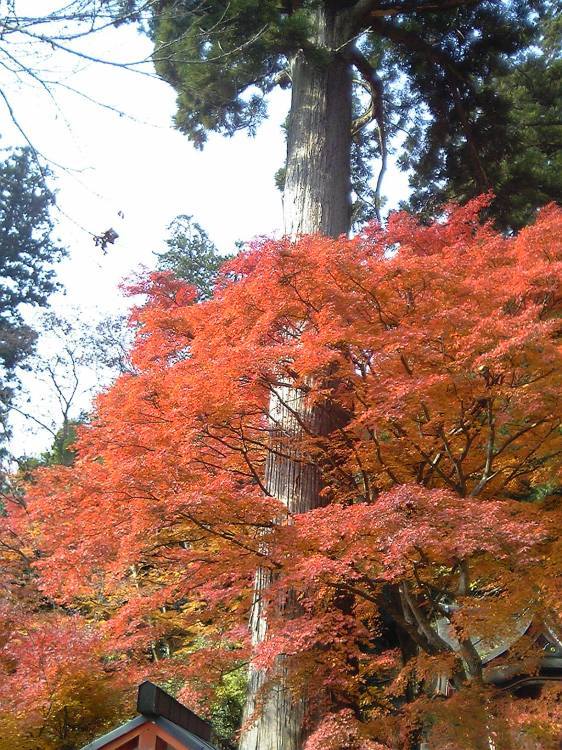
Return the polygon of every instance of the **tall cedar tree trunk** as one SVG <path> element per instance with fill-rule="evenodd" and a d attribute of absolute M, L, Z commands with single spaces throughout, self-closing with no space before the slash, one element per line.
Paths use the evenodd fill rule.
<path fill-rule="evenodd" d="M 340 53 L 348 40 L 342 17 L 320 3 L 315 11 L 315 52 L 307 53 L 299 52 L 292 61 L 292 98 L 288 129 L 288 146 L 284 204 L 285 233 L 290 236 L 315 233 L 336 237 L 349 231 L 351 207 L 350 157 L 352 112 L 351 99 L 351 70 Z M 268 457 L 265 480 L 268 491 L 286 505 L 290 513 L 307 512 L 322 505 L 320 469 L 302 460 L 297 446 L 305 424 L 307 432 L 321 436 L 329 434 L 343 418 L 328 404 L 318 408 L 307 405 L 303 392 L 284 382 L 276 387 L 270 402 L 271 451 Z M 272 674 L 250 666 L 248 696 L 243 719 L 249 722 L 254 712 L 259 718 L 242 733 L 239 750 L 301 750 L 306 736 L 305 716 L 306 686 L 298 696 L 287 685 L 287 664 L 280 657 Z M 266 637 L 267 624 L 264 593 L 271 581 L 269 572 L 262 569 L 256 573 L 254 602 L 250 622 L 253 646 L 258 644 Z M 290 616 L 291 605 L 284 604 L 286 616 Z"/>

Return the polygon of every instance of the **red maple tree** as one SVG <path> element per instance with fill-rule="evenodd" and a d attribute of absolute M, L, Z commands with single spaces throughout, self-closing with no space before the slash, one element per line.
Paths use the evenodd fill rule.
<path fill-rule="evenodd" d="M 260 241 L 225 266 L 213 299 L 196 305 L 194 290 L 166 273 L 154 274 L 132 287 L 148 299 L 133 315 L 136 373 L 123 375 L 99 400 L 93 422 L 81 430 L 76 465 L 43 470 L 31 490 L 30 506 L 42 556 L 36 563 L 44 591 L 55 599 L 86 608 L 113 646 L 135 666 L 148 656 L 161 673 L 186 680 L 186 694 L 204 701 L 226 670 L 251 658 L 259 667 L 271 667 L 282 654 L 293 685 L 309 685 L 307 748 L 414 748 L 424 737 L 432 749 L 554 747 L 560 731 L 553 688 L 533 702 L 513 697 L 505 687 L 509 677 L 539 672 L 542 655 L 537 627 L 560 633 L 560 468 L 562 461 L 561 399 L 562 212 L 551 205 L 517 237 L 504 237 L 478 218 L 486 197 L 462 207 L 450 207 L 429 227 L 404 214 L 393 214 L 385 230 L 374 224 L 352 240 L 307 236 L 295 241 Z M 267 491 L 263 474 L 272 450 L 320 467 L 324 507 L 294 515 Z M 317 409 L 336 409 L 346 416 L 325 436 L 304 421 L 291 435 L 280 432 L 268 404 L 293 392 Z M 252 653 L 246 631 L 256 569 L 269 571 L 267 637 Z"/>

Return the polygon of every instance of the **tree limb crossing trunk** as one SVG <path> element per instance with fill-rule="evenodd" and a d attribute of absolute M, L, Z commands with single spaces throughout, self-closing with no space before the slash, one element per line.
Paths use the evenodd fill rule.
<path fill-rule="evenodd" d="M 287 167 L 284 196 L 285 231 L 291 237 L 314 232 L 335 237 L 349 232 L 351 209 L 350 157 L 352 112 L 351 99 L 351 72 L 348 63 L 340 53 L 348 40 L 343 17 L 330 11 L 325 3 L 319 3 L 316 14 L 314 47 L 318 50 L 315 54 L 299 52 L 292 62 L 292 99 L 288 131 Z M 265 482 L 268 491 L 286 505 L 291 514 L 309 511 L 322 505 L 320 468 L 302 461 L 297 445 L 305 424 L 306 431 L 320 436 L 328 434 L 342 418 L 325 404 L 324 408 L 307 406 L 303 391 L 286 384 L 279 387 L 270 399 L 271 445 L 283 448 L 270 453 L 267 461 Z M 258 717 L 241 735 L 239 750 L 301 750 L 305 737 L 306 687 L 299 696 L 287 686 L 287 661 L 281 656 L 272 675 L 251 665 L 249 675 L 249 688 L 243 721 L 249 724 L 254 714 Z M 263 593 L 271 583 L 270 572 L 261 568 L 256 575 L 254 600 L 250 621 L 252 644 L 256 647 L 266 636 L 267 624 Z"/>

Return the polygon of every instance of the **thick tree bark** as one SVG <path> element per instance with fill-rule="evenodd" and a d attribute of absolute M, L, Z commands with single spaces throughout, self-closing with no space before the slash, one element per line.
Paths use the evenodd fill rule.
<path fill-rule="evenodd" d="M 284 198 L 284 213 L 285 233 L 291 236 L 317 232 L 334 237 L 348 233 L 351 213 L 351 188 L 350 163 L 352 109 L 351 100 L 351 72 L 349 64 L 341 53 L 348 42 L 347 15 L 334 13 L 324 6 L 316 10 L 314 45 L 316 52 L 299 52 L 293 59 L 291 68 L 292 86 L 292 98 L 287 137 L 287 159 Z"/>
<path fill-rule="evenodd" d="M 302 390 L 284 384 L 275 387 L 270 400 L 271 451 L 267 460 L 265 481 L 267 490 L 285 504 L 291 514 L 306 512 L 322 505 L 321 488 L 321 473 L 319 467 L 307 461 L 298 447 L 304 432 L 315 435 L 326 435 L 333 429 L 335 416 L 329 408 L 310 407 Z M 302 744 L 304 711 L 306 703 L 305 686 L 300 694 L 295 694 L 288 686 L 288 667 L 285 659 L 281 657 L 272 673 L 267 673 L 251 665 L 249 673 L 249 689 L 244 719 L 250 721 L 253 714 L 257 714 L 257 720 L 246 730 L 241 739 L 240 750 L 299 750 Z M 252 643 L 255 647 L 265 638 L 267 630 L 267 598 L 264 594 L 272 581 L 271 573 L 263 568 L 256 573 L 254 599 L 250 622 Z M 296 612 L 296 604 L 283 602 L 283 615 L 289 617 Z"/>
<path fill-rule="evenodd" d="M 315 10 L 313 51 L 299 52 L 292 61 L 292 99 L 288 130 L 287 166 L 284 197 L 285 233 L 292 237 L 314 232 L 335 237 L 349 232 L 351 208 L 350 156 L 352 115 L 351 98 L 351 71 L 341 52 L 348 41 L 344 15 L 330 11 L 326 2 Z M 322 505 L 320 468 L 308 463 L 299 451 L 298 444 L 304 432 L 325 436 L 342 422 L 342 415 L 328 404 L 322 408 L 309 406 L 303 392 L 287 383 L 277 387 L 269 401 L 272 451 L 266 464 L 266 489 L 286 505 L 291 514 L 306 512 Z M 241 736 L 240 750 L 301 750 L 305 737 L 306 685 L 297 695 L 288 685 L 288 664 L 282 656 L 271 674 L 250 666 L 248 695 L 244 718 L 247 727 Z M 272 581 L 267 570 L 259 570 L 256 576 L 254 601 L 250 623 L 253 645 L 257 646 L 266 636 L 267 620 L 263 594 Z M 258 717 L 251 725 L 252 716 Z"/>

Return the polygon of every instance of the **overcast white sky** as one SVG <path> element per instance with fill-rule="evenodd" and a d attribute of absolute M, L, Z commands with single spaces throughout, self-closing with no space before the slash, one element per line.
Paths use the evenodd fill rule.
<path fill-rule="evenodd" d="M 152 252 L 162 248 L 168 223 L 179 213 L 192 214 L 224 253 L 232 249 L 236 240 L 281 232 L 281 197 L 274 185 L 274 173 L 284 162 L 285 147 L 280 127 L 289 106 L 289 92 L 280 92 L 270 98 L 270 116 L 253 139 L 241 133 L 231 139 L 212 135 L 203 153 L 194 149 L 186 137 L 174 130 L 175 92 L 164 82 L 121 69 L 78 60 L 63 53 L 50 52 L 47 58 L 28 47 L 21 48 L 46 79 L 58 80 L 100 102 L 126 112 L 129 117 L 122 117 L 68 90 L 54 87 L 55 102 L 30 78 L 18 80 L 0 70 L 0 86 L 12 105 L 19 123 L 36 148 L 52 161 L 60 211 L 55 214 L 58 235 L 69 250 L 69 257 L 60 264 L 57 272 L 66 294 L 53 296 L 52 304 L 57 313 L 74 315 L 76 308 L 85 321 L 125 308 L 118 289 L 119 282 L 142 265 L 153 266 Z M 120 27 L 87 40 L 81 48 L 97 57 L 122 61 L 142 59 L 150 54 L 152 44 L 132 27 Z M 384 191 L 391 207 L 407 194 L 407 178 L 391 168 L 385 180 Z M 1 146 L 23 145 L 24 141 L 5 108 L 0 110 Z M 112 226 L 121 236 L 104 256 L 86 230 L 100 233 Z M 33 449 L 50 443 L 48 435 L 32 439 Z M 43 400 L 44 394 L 28 379 L 34 400 Z M 22 426 L 18 425 L 18 440 L 23 439 Z"/>

